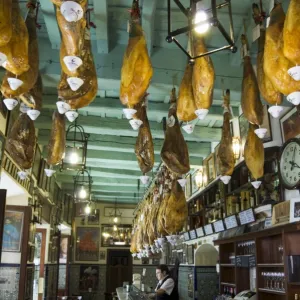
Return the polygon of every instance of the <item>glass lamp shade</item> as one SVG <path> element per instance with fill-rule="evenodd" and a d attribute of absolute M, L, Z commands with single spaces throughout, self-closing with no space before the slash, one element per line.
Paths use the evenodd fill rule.
<path fill-rule="evenodd" d="M 238 137 L 233 137 L 232 142 L 232 146 L 235 160 L 238 160 L 240 157 L 241 149 L 241 145 L 240 138 Z"/>
<path fill-rule="evenodd" d="M 66 169 L 70 169 L 75 170 L 82 169 L 85 164 L 86 156 L 85 157 L 86 149 L 82 147 L 76 147 L 66 146 L 65 151 L 65 156 L 63 160 L 63 168 Z"/>
<path fill-rule="evenodd" d="M 88 202 L 90 199 L 90 188 L 88 184 L 88 183 L 83 184 L 85 183 L 79 184 L 81 183 L 77 183 L 75 184 L 74 199 L 76 203 L 83 202 Z"/>

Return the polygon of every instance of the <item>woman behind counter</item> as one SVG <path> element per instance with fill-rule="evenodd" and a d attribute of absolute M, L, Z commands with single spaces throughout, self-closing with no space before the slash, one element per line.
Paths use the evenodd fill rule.
<path fill-rule="evenodd" d="M 177 286 L 173 278 L 171 278 L 170 273 L 170 272 L 167 265 L 158 265 L 156 269 L 156 276 L 159 281 L 155 290 L 156 294 L 156 300 L 166 300 L 164 299 L 173 300 L 177 300 L 179 299 L 177 290 Z"/>

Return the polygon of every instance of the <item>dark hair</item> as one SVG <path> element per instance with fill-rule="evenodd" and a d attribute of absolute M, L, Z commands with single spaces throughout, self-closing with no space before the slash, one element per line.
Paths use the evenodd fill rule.
<path fill-rule="evenodd" d="M 163 264 L 159 265 L 155 268 L 161 270 L 162 274 L 165 270 L 166 274 L 169 274 L 169 269 L 167 265 Z"/>

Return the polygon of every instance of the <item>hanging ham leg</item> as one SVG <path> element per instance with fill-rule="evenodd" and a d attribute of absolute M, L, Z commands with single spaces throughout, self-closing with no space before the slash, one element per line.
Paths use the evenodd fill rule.
<path fill-rule="evenodd" d="M 262 24 L 264 17 L 257 4 L 254 3 L 252 6 L 253 12 L 253 17 L 256 24 L 260 26 L 260 36 L 258 40 L 258 44 L 257 67 L 257 80 L 260 92 L 262 96 L 268 103 L 272 105 L 281 104 L 283 99 L 282 94 L 275 89 L 272 83 L 265 73 L 263 68 L 264 62 L 264 55 L 265 39 L 266 31 Z"/>
<path fill-rule="evenodd" d="M 2 65 L 5 69 L 14 74 L 18 76 L 29 69 L 28 58 L 28 44 L 29 40 L 28 31 L 24 21 L 21 15 L 21 13 L 18 0 L 13 0 L 12 11 L 12 34 L 9 42 L 2 47 L 0 47 L 0 52 L 5 54 L 7 57 L 7 61 Z M 3 21 L 8 21 L 7 16 Z M 6 0 L 5 1 L 4 1 L 6 6 Z"/>
<path fill-rule="evenodd" d="M 266 36 L 264 58 L 264 69 L 265 73 L 273 84 L 274 88 L 283 94 L 287 95 L 295 91 L 300 90 L 300 82 L 295 81 L 288 73 L 288 69 L 294 66 L 283 54 L 283 28 L 285 21 L 285 15 L 283 10 L 281 4 L 276 4 L 271 12 L 269 26 L 266 31 Z M 296 38 L 294 39 L 300 38 L 293 33 L 291 39 Z"/>
<path fill-rule="evenodd" d="M 213 92 L 215 77 L 215 73 L 213 64 L 210 56 L 208 55 L 196 59 L 193 69 L 193 75 L 192 80 L 193 92 L 197 109 L 208 109 L 211 107 L 213 99 Z M 194 51 L 195 55 L 199 55 L 203 53 L 207 52 L 207 50 L 202 37 L 200 36 L 194 36 Z"/>
<path fill-rule="evenodd" d="M 35 130 L 34 123 L 29 117 L 26 113 L 22 113 L 15 122 L 8 136 L 6 146 L 7 151 L 20 168 L 24 169 L 28 169 L 32 167 L 36 142 Z"/>
<path fill-rule="evenodd" d="M 48 145 L 48 150 L 47 163 L 50 165 L 56 165 L 60 163 L 62 158 L 65 151 L 66 138 L 65 127 L 65 116 L 57 111 L 56 110 L 53 114 L 52 121 L 52 128 L 50 137 Z"/>
<path fill-rule="evenodd" d="M 299 26 L 300 22 L 300 4 L 298 0 L 291 0 L 289 6 L 286 17 L 284 25 L 283 38 L 283 50 L 284 56 L 296 65 L 300 65 L 300 30 Z"/>
<path fill-rule="evenodd" d="M 224 112 L 223 119 L 224 117 L 222 132 L 222 137 L 218 151 L 217 156 L 217 163 L 219 167 L 220 172 L 222 176 L 228 175 L 231 176 L 233 172 L 235 164 L 234 153 L 233 154 L 232 141 L 232 137 L 230 129 L 230 121 L 231 115 L 229 111 L 230 111 L 230 92 L 228 89 L 225 96 L 224 97 Z"/>
<path fill-rule="evenodd" d="M 7 71 L 3 79 L 1 90 L 2 94 L 6 97 L 17 97 L 24 93 L 28 93 L 30 89 L 32 89 L 36 82 L 38 76 L 39 70 L 39 56 L 37 36 L 36 29 L 36 23 L 35 14 L 33 9 L 31 9 L 28 15 L 26 20 L 26 24 L 29 35 L 29 45 L 28 49 L 29 51 L 28 55 L 30 68 L 26 71 L 21 74 L 18 78 L 23 81 L 23 84 L 16 90 L 11 89 L 7 79 L 10 77 L 16 77 L 12 72 Z"/>
<path fill-rule="evenodd" d="M 148 53 L 146 42 L 142 28 L 140 24 L 140 17 L 139 4 L 138 0 L 134 0 L 133 2 L 131 14 L 131 24 L 129 36 L 129 41 L 123 60 L 121 72 L 120 99 L 123 105 L 126 105 L 132 107 L 141 101 L 149 86 L 153 73 L 151 62 Z"/>
<path fill-rule="evenodd" d="M 263 176 L 264 172 L 264 148 L 262 140 L 255 134 L 254 130 L 258 128 L 257 126 L 253 124 L 249 124 L 249 128 L 246 142 L 244 150 L 244 155 L 246 164 L 251 173 L 253 178 L 257 179 Z"/>
<path fill-rule="evenodd" d="M 0 47 L 2 47 L 6 45 L 10 40 L 12 36 L 12 0 L 0 0 Z"/>
<path fill-rule="evenodd" d="M 261 102 L 260 97 L 257 79 L 252 66 L 251 61 L 250 55 L 248 51 L 247 43 L 245 35 L 242 35 L 242 44 L 247 48 L 247 52 L 244 57 L 244 66 L 242 86 L 242 95 L 241 104 L 243 112 L 246 118 L 250 123 L 254 124 L 261 125 L 263 121 L 263 106 Z"/>
<path fill-rule="evenodd" d="M 178 118 L 183 121 L 188 122 L 193 120 L 197 117 L 195 113 L 196 109 L 197 109 L 193 93 L 192 79 L 193 75 L 193 66 L 189 62 L 186 67 L 184 75 L 180 85 L 178 98 L 177 113 Z"/>
<path fill-rule="evenodd" d="M 140 127 L 135 147 L 135 152 L 138 160 L 139 166 L 143 174 L 145 174 L 150 171 L 153 167 L 154 163 L 154 147 L 150 128 L 149 123 L 147 116 L 146 107 L 145 100 L 143 103 L 138 105 L 138 107 L 134 107 L 137 109 L 136 117 L 144 122 Z"/>
<path fill-rule="evenodd" d="M 180 128 L 176 113 L 177 108 L 176 105 L 176 99 L 175 88 L 172 89 L 170 103 L 171 101 L 171 105 L 169 110 L 167 126 L 164 143 L 161 151 L 161 155 L 162 159 L 165 164 L 173 173 L 181 175 L 187 173 L 190 169 L 188 148 L 181 131 Z"/>

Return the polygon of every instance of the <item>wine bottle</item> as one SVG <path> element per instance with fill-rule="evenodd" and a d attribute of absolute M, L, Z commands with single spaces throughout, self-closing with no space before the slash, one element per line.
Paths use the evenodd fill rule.
<path fill-rule="evenodd" d="M 251 191 L 250 196 L 250 207 L 254 207 L 255 205 L 255 196 L 253 191 Z"/>

